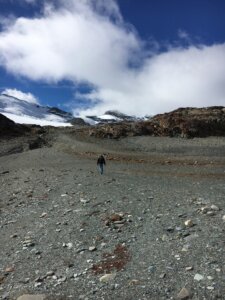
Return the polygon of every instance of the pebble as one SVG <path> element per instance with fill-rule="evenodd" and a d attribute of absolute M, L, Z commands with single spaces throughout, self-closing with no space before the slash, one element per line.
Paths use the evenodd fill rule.
<path fill-rule="evenodd" d="M 221 271 L 221 269 L 220 268 L 216 268 L 216 272 L 220 273 Z"/>
<path fill-rule="evenodd" d="M 207 207 L 201 207 L 200 210 L 203 214 L 206 214 L 208 212 L 209 208 Z"/>
<path fill-rule="evenodd" d="M 211 205 L 211 207 L 210 208 L 214 211 L 219 211 L 221 209 L 219 207 L 215 205 Z"/>
<path fill-rule="evenodd" d="M 215 215 L 215 211 L 208 211 L 206 214 L 209 216 L 214 216 Z"/>
<path fill-rule="evenodd" d="M 225 223 L 225 215 L 223 215 L 222 219 Z"/>
<path fill-rule="evenodd" d="M 188 266 L 190 267 L 186 267 L 185 270 L 188 271 L 192 271 L 193 270 L 193 266 Z"/>
<path fill-rule="evenodd" d="M 10 273 L 14 271 L 16 269 L 13 267 L 7 267 L 5 270 L 6 273 Z"/>
<path fill-rule="evenodd" d="M 165 234 L 161 237 L 162 241 L 164 241 L 168 240 L 168 236 Z"/>
<path fill-rule="evenodd" d="M 181 251 L 184 252 L 188 252 L 190 248 L 190 244 L 185 244 L 182 249 Z"/>
<path fill-rule="evenodd" d="M 188 299 L 191 297 L 191 296 L 190 292 L 185 288 L 182 288 L 178 294 L 177 297 L 177 299 L 183 299 L 181 300 Z"/>
<path fill-rule="evenodd" d="M 40 282 L 36 282 L 34 285 L 34 287 L 39 287 L 43 284 Z"/>
<path fill-rule="evenodd" d="M 9 237 L 11 238 L 17 238 L 19 236 L 16 234 L 14 234 Z"/>
<path fill-rule="evenodd" d="M 184 223 L 186 227 L 190 227 L 194 226 L 194 224 L 192 220 L 190 218 L 188 221 L 187 219 Z"/>
<path fill-rule="evenodd" d="M 24 284 L 28 284 L 30 282 L 30 278 L 26 278 L 20 281 Z"/>
<path fill-rule="evenodd" d="M 195 274 L 194 279 L 195 280 L 200 281 L 204 279 L 204 276 L 200 274 Z"/>
<path fill-rule="evenodd" d="M 69 243 L 63 243 L 63 247 L 66 248 L 70 249 L 74 246 L 73 245 L 70 241 Z"/>
<path fill-rule="evenodd" d="M 116 275 L 115 273 L 110 273 L 112 274 L 106 274 L 101 277 L 100 276 L 100 280 L 99 278 L 100 282 L 105 283 L 107 283 L 113 280 L 115 280 L 113 279 L 117 276 Z"/>
<path fill-rule="evenodd" d="M 89 249 L 90 252 L 96 251 L 98 249 L 94 246 L 90 246 Z"/>
<path fill-rule="evenodd" d="M 161 273 L 163 274 L 160 274 L 159 278 L 162 279 L 166 277 L 166 273 Z"/>
<path fill-rule="evenodd" d="M 41 218 L 43 218 L 47 216 L 47 213 L 45 212 L 41 214 L 40 217 Z"/>
<path fill-rule="evenodd" d="M 140 281 L 135 279 L 134 279 L 129 282 L 129 286 L 132 285 L 139 285 L 140 283 Z"/>
<path fill-rule="evenodd" d="M 80 202 L 84 204 L 89 203 L 89 200 L 86 200 L 82 198 L 81 197 Z"/>
<path fill-rule="evenodd" d="M 54 271 L 48 271 L 46 274 L 46 276 L 53 276 L 55 274 Z"/>
<path fill-rule="evenodd" d="M 148 269 L 149 274 L 150 273 L 153 273 L 155 270 L 156 269 L 155 266 L 151 265 L 153 266 L 149 266 Z"/>
<path fill-rule="evenodd" d="M 35 243 L 30 239 L 25 239 L 27 240 L 23 241 L 23 248 L 26 249 L 29 247 L 31 247 L 35 246 Z"/>

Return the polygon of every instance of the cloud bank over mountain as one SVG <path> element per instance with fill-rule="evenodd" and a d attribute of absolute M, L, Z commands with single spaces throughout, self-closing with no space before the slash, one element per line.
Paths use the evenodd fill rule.
<path fill-rule="evenodd" d="M 39 102 L 37 98 L 33 95 L 30 93 L 25 93 L 16 89 L 6 89 L 0 94 L 11 96 L 17 98 L 19 100 L 23 100 L 27 102 L 35 104 L 39 104 Z"/>
<path fill-rule="evenodd" d="M 85 82 L 92 87 L 91 92 L 81 96 L 78 91 L 76 96 L 90 101 L 90 108 L 79 111 L 81 115 L 99 114 L 109 109 L 116 109 L 128 114 L 140 115 L 153 114 L 170 110 L 182 106 L 196 106 L 225 105 L 225 44 L 217 44 L 209 46 L 192 44 L 189 34 L 182 31 L 178 31 L 178 38 L 189 40 L 188 46 L 168 45 L 166 50 L 146 49 L 145 43 L 138 35 L 133 26 L 125 22 L 115 1 L 107 0 L 89 0 L 79 1 L 73 0 L 59 1 L 48 1 L 38 16 L 34 18 L 17 18 L 5 24 L 0 34 L 0 64 L 10 73 L 37 81 L 43 81 L 49 83 L 56 83 L 62 80 L 70 80 L 76 85 Z"/>

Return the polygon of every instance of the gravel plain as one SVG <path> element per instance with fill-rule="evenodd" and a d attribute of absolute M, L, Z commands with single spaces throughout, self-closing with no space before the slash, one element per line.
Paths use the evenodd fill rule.
<path fill-rule="evenodd" d="M 6 143 L 0 142 L 0 178 L 1 182 L 0 215 L 0 299 L 32 299 L 24 294 L 36 295 L 35 299 L 120 299 L 124 300 L 141 299 L 225 299 L 225 138 L 186 139 L 154 137 L 135 137 L 118 140 L 100 140 L 63 133 L 54 138 L 51 146 L 32 150 L 24 149 L 18 153 L 12 153 Z M 107 164 L 103 176 L 98 173 L 96 164 L 97 158 L 100 153 L 105 154 Z M 10 141 L 12 148 L 17 146 L 18 140 Z"/>

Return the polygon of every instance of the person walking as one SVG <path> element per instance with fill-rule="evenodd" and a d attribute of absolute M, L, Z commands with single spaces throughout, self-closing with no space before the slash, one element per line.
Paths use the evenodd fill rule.
<path fill-rule="evenodd" d="M 100 174 L 102 175 L 103 173 L 104 165 L 106 165 L 106 163 L 105 159 L 103 155 L 100 155 L 97 161 L 97 165 L 99 169 Z"/>

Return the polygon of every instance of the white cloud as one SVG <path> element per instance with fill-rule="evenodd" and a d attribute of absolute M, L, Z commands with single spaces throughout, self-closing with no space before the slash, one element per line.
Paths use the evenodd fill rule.
<path fill-rule="evenodd" d="M 30 93 L 25 93 L 16 89 L 6 89 L 1 93 L 4 94 L 5 94 L 16 98 L 20 100 L 23 100 L 30 103 L 37 104 L 38 104 L 38 100 L 35 96 Z"/>
<path fill-rule="evenodd" d="M 85 114 L 102 113 L 108 109 L 117 109 L 123 112 L 136 115 L 153 114 L 170 110 L 182 106 L 196 106 L 225 105 L 225 44 L 199 47 L 189 44 L 188 48 L 176 47 L 170 47 L 163 53 L 151 51 L 148 57 L 143 47 L 144 42 L 140 40 L 134 29 L 123 21 L 117 3 L 112 0 L 84 0 L 80 1 L 72 0 L 65 1 L 59 0 L 45 7 L 42 17 L 32 19 L 18 18 L 12 25 L 8 25 L 0 35 L 0 64 L 13 74 L 24 76 L 33 80 L 43 80 L 47 82 L 57 82 L 63 79 L 68 79 L 76 83 L 84 81 L 94 86 L 95 90 L 85 97 L 93 102 L 94 107 L 80 113 Z M 180 30 L 179 37 L 186 40 L 190 38 L 186 32 Z M 137 63 L 137 68 L 131 67 Z"/>

